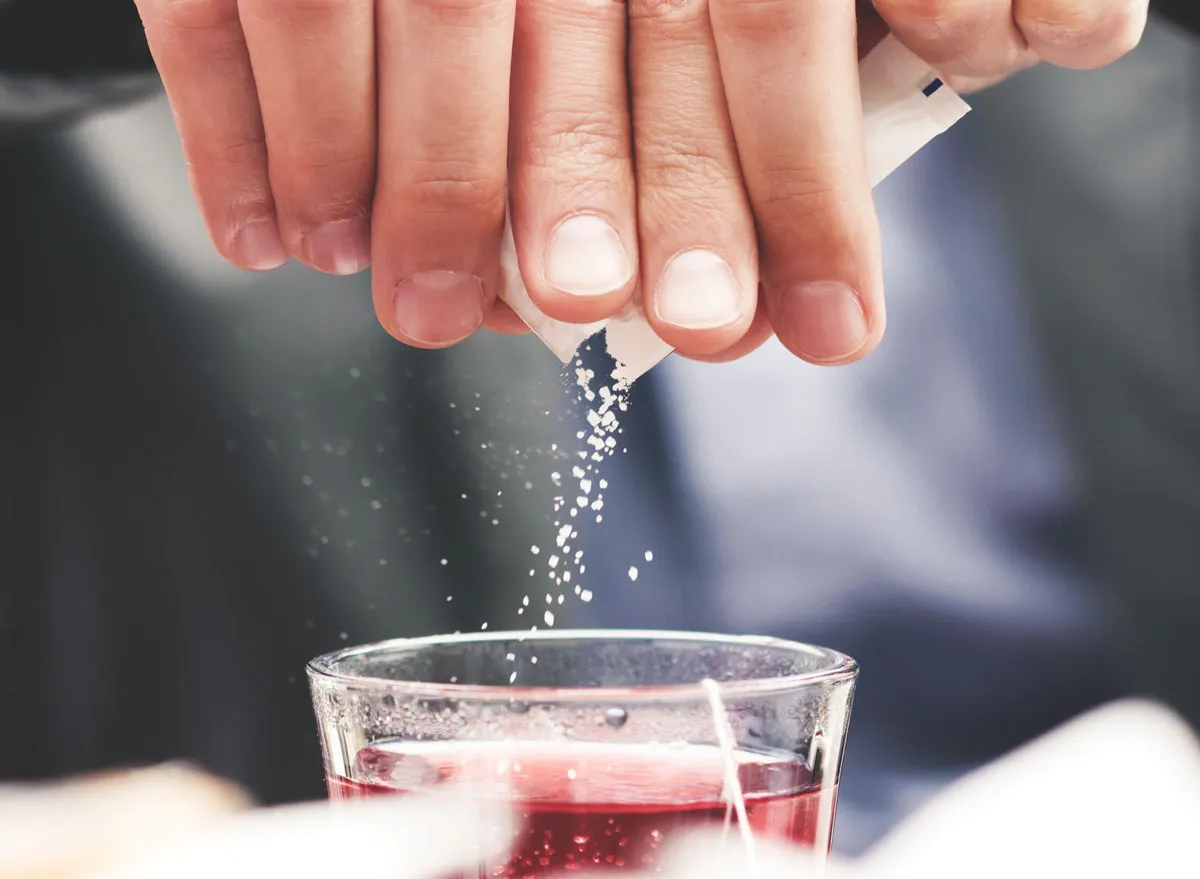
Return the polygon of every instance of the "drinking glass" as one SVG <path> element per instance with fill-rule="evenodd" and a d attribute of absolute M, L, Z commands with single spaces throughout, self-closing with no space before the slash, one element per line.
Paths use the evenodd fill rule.
<path fill-rule="evenodd" d="M 452 790 L 477 802 L 511 803 L 520 831 L 504 861 L 480 866 L 478 877 L 525 879 L 594 867 L 610 872 L 655 872 L 672 840 L 711 823 L 749 844 L 762 837 L 805 845 L 822 861 L 830 847 L 839 778 L 857 670 L 854 660 L 829 649 L 767 638 L 663 632 L 553 630 L 487 633 L 393 641 L 342 650 L 313 660 L 308 669 L 331 799 L 344 800 L 380 794 L 429 795 Z"/>

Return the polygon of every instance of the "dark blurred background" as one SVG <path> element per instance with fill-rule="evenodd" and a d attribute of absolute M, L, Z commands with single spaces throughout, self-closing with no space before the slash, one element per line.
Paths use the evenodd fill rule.
<path fill-rule="evenodd" d="M 1183 31 L 1156 21 L 1138 52 L 1092 75 L 1039 69 L 972 100 L 977 111 L 878 189 L 889 297 L 889 339 L 866 363 L 834 371 L 804 366 L 772 344 L 736 365 L 704 366 L 673 358 L 635 386 L 619 453 L 607 462 L 605 522 L 580 528 L 593 602 L 567 601 L 557 624 L 689 628 L 774 634 L 828 643 L 864 665 L 846 765 L 837 845 L 855 852 L 940 785 L 1095 704 L 1130 692 L 1155 694 L 1200 724 L 1200 539 L 1200 290 L 1197 273 L 1200 124 L 1200 54 Z M 581 447 L 582 411 L 557 361 L 535 340 L 484 335 L 448 352 L 411 351 L 390 340 L 374 322 L 367 278 L 331 279 L 294 266 L 260 276 L 228 269 L 211 248 L 191 199 L 172 119 L 137 42 L 114 35 L 111 51 L 81 50 L 78 78 L 64 80 L 0 17 L 0 107 L 8 107 L 0 150 L 0 606 L 0 779 L 53 777 L 99 767 L 186 757 L 245 784 L 268 803 L 322 795 L 320 760 L 303 676 L 306 659 L 342 645 L 391 637 L 527 624 L 517 611 L 530 589 L 530 545 L 553 545 L 553 474 Z M 64 125 L 100 103 L 114 108 Z"/>

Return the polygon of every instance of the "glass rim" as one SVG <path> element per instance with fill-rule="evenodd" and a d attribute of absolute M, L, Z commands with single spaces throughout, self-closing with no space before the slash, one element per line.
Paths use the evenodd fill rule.
<path fill-rule="evenodd" d="M 409 696 L 487 701 L 562 702 L 623 702 L 708 700 L 709 692 L 702 682 L 624 687 L 561 687 L 541 685 L 440 683 L 431 681 L 410 681 L 337 671 L 336 664 L 356 656 L 450 645 L 509 641 L 563 641 L 576 640 L 609 641 L 661 640 L 685 643 L 764 647 L 823 659 L 820 667 L 804 672 L 723 682 L 716 684 L 722 696 L 729 697 L 778 694 L 818 684 L 855 679 L 859 664 L 846 654 L 828 648 L 768 636 L 728 635 L 661 630 L 614 629 L 558 629 L 529 631 L 485 631 L 463 634 L 400 638 L 340 649 L 311 659 L 306 668 L 309 680 Z"/>

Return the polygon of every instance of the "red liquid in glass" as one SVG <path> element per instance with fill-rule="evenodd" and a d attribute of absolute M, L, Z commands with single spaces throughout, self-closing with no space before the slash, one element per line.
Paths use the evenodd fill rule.
<path fill-rule="evenodd" d="M 680 833 L 730 824 L 728 832 L 737 840 L 737 817 L 723 797 L 724 754 L 713 746 L 660 746 L 642 745 L 394 742 L 377 744 L 358 753 L 354 779 L 329 777 L 331 799 L 344 800 L 383 794 L 418 794 L 446 783 L 463 782 L 478 785 L 482 796 L 515 802 L 522 825 L 510 859 L 504 864 L 480 870 L 477 876 L 492 879 L 528 879 L 585 869 L 592 872 L 655 872 L 665 847 Z M 800 844 L 825 852 L 829 849 L 836 789 L 814 787 L 808 766 L 795 755 L 739 751 L 735 754 L 749 824 L 755 835 Z"/>

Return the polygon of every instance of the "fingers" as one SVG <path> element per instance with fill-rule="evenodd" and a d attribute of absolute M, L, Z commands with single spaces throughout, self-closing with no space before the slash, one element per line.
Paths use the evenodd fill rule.
<path fill-rule="evenodd" d="M 989 79 L 1005 76 L 1033 64 L 1037 60 L 1014 21 L 1012 0 L 874 0 L 874 5 L 893 33 L 912 51 L 945 76 Z"/>
<path fill-rule="evenodd" d="M 532 299 L 550 318 L 577 322 L 594 322 L 618 313 L 632 295 L 636 281 L 637 233 L 626 80 L 625 9 L 620 3 L 565 0 L 518 0 L 515 26 L 510 147 L 512 152 L 511 200 L 514 237 L 523 278 Z"/>
<path fill-rule="evenodd" d="M 441 348 L 467 337 L 483 323 L 500 284 L 498 257 L 505 212 L 509 76 L 513 30 L 513 4 L 508 0 L 406 0 L 380 3 L 377 13 L 377 59 L 379 67 L 379 162 L 373 216 L 373 296 L 378 317 L 385 328 L 398 339 L 420 347 Z"/>
<path fill-rule="evenodd" d="M 293 254 L 314 268 L 334 274 L 353 274 L 368 266 L 370 258 L 369 218 L 375 171 L 375 133 L 374 0 L 240 0 L 240 15 L 253 66 L 265 130 L 271 185 L 283 239 Z"/>
<path fill-rule="evenodd" d="M 1109 64 L 1133 49 L 1139 42 L 1146 25 L 1149 0 L 1013 0 L 1013 15 L 1017 26 L 1033 51 L 1041 58 L 1055 65 L 1076 69 L 1092 69 Z"/>
<path fill-rule="evenodd" d="M 744 177 L 757 222 L 764 295 L 777 336 L 796 355 L 815 363 L 836 364 L 859 358 L 874 348 L 884 329 L 879 233 L 866 174 L 853 6 L 838 0 L 712 0 L 713 25 Z"/>
<path fill-rule="evenodd" d="M 707 2 L 674 3 L 657 0 L 629 0 L 630 50 L 643 288 L 646 313 L 658 335 L 685 355 L 708 355 L 728 348 L 744 335 L 755 315 L 758 274 L 754 224 L 740 173 L 736 147 L 727 109 Z"/>
<path fill-rule="evenodd" d="M 1076 69 L 1092 69 L 1115 61 L 1138 44 L 1146 23 L 1148 0 L 874 0 L 875 6 L 893 31 L 909 48 L 945 75 L 955 77 L 957 81 L 986 83 L 996 81 L 1041 59 L 1056 65 Z"/>
<path fill-rule="evenodd" d="M 265 136 L 248 48 L 243 37 L 236 0 L 136 0 L 147 36 L 176 118 L 196 198 L 215 246 L 227 260 L 245 269 L 266 270 L 282 265 L 288 255 L 280 236 L 269 177 Z"/>
<path fill-rule="evenodd" d="M 319 270 L 346 275 L 364 268 L 369 260 L 369 209 L 374 171 L 374 90 L 372 0 L 240 0 L 137 0 L 149 40 L 175 112 L 198 202 L 218 251 L 237 266 L 265 270 L 282 264 L 291 253 Z"/>

